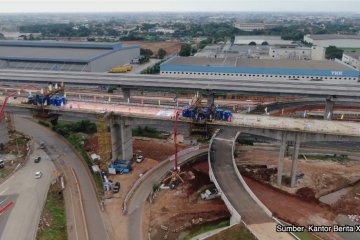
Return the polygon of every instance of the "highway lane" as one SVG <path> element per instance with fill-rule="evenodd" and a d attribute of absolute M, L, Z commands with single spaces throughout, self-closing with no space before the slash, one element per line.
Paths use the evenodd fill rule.
<path fill-rule="evenodd" d="M 249 194 L 240 180 L 234 168 L 233 161 L 233 155 L 232 146 L 237 133 L 230 129 L 223 129 L 216 135 L 210 148 L 210 162 L 214 177 L 219 185 L 220 189 L 219 189 L 226 197 L 229 201 L 232 207 L 238 212 L 241 217 L 241 219 L 258 239 L 262 240 L 275 239 L 293 239 L 288 233 L 276 233 L 276 222 L 269 216 L 265 212 L 255 201 Z"/>
<path fill-rule="evenodd" d="M 7 180 L 0 185 L 0 194 L 3 196 L 9 196 L 9 200 L 13 201 L 8 217 L 6 221 L 1 221 L 0 229 L 4 230 L 0 232 L 0 239 L 10 239 L 33 240 L 36 235 L 38 225 L 51 181 L 55 178 L 54 171 L 55 171 L 55 167 L 52 161 L 48 159 L 43 151 L 35 149 L 34 154 L 31 155 L 29 160 L 26 164 Z M 35 172 L 40 171 L 44 174 L 40 179 L 35 179 Z M 36 156 L 41 156 L 42 160 L 38 163 L 34 163 L 33 158 Z"/>
<path fill-rule="evenodd" d="M 322 96 L 334 95 L 343 97 L 360 98 L 360 85 L 356 83 L 330 83 L 325 81 L 320 83 L 300 80 L 296 81 L 286 80 L 238 80 L 199 78 L 194 79 L 190 78 L 184 78 L 155 75 L 117 75 L 106 73 L 97 74 L 89 73 L 85 74 L 81 73 L 74 73 L 34 71 L 0 71 L 0 80 L 5 81 L 42 82 L 63 82 L 75 84 L 92 85 L 117 85 L 130 88 L 141 88 L 145 89 L 154 88 L 161 88 L 175 90 L 174 88 L 183 89 L 203 90 L 223 92 L 226 91 L 234 91 L 246 93 L 253 93 L 291 95 Z"/>
<path fill-rule="evenodd" d="M 45 141 L 46 143 L 46 150 L 52 159 L 58 159 L 62 161 L 64 165 L 73 168 L 77 175 L 81 190 L 86 221 L 89 234 L 89 239 L 97 240 L 100 239 L 109 239 L 107 231 L 103 221 L 103 216 L 100 210 L 91 177 L 85 165 L 75 152 L 70 148 L 66 142 L 55 133 L 49 129 L 38 124 L 29 119 L 17 117 L 15 119 L 15 124 L 18 130 L 28 135 L 32 136 L 34 140 L 38 142 Z"/>

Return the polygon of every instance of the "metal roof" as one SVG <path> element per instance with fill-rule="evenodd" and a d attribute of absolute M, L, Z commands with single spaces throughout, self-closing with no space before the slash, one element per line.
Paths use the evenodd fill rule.
<path fill-rule="evenodd" d="M 124 46 L 119 43 L 106 43 L 70 42 L 30 41 L 0 41 L 0 60 L 4 60 L 42 62 L 56 62 L 79 63 L 87 63 L 99 58 L 115 52 L 131 48 L 136 48 L 139 46 Z"/>
<path fill-rule="evenodd" d="M 94 58 L 112 51 L 111 49 L 90 49 L 78 48 L 80 49 L 72 48 L 58 48 L 28 47 L 0 46 L 0 59 L 7 60 L 12 60 L 35 61 L 53 61 L 76 62 L 87 62 Z"/>
<path fill-rule="evenodd" d="M 308 37 L 314 40 L 326 40 L 343 39 L 351 39 L 360 40 L 360 35 L 350 35 L 332 34 L 315 34 L 313 35 L 308 35 Z"/>
<path fill-rule="evenodd" d="M 316 70 L 331 70 L 335 71 L 348 70 L 353 70 L 347 66 L 334 61 L 329 61 L 309 60 L 311 61 L 280 59 L 281 60 L 265 59 L 252 59 L 231 57 L 221 58 L 215 58 L 193 57 L 176 57 L 171 60 L 164 63 L 163 65 L 174 66 L 194 66 L 217 67 L 231 67 L 252 68 L 273 69 L 277 68 L 286 69 L 293 69 Z"/>

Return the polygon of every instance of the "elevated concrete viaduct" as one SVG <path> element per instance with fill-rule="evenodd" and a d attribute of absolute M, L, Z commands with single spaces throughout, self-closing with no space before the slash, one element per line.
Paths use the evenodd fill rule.
<path fill-rule="evenodd" d="M 299 148 L 303 142 L 332 141 L 360 142 L 360 123 L 336 121 L 329 121 L 305 119 L 298 119 L 258 115 L 240 114 L 234 114 L 231 122 L 217 121 L 213 121 L 208 123 L 209 128 L 216 129 L 229 129 L 234 132 L 240 131 L 244 133 L 271 138 L 281 142 L 278 167 L 278 185 L 282 180 L 285 150 L 289 144 L 293 145 L 291 176 L 291 186 L 295 187 L 297 165 Z M 112 145 L 112 151 L 113 159 L 117 158 L 130 159 L 132 156 L 132 126 L 140 124 L 148 125 L 155 124 L 161 124 L 165 122 L 174 122 L 173 116 L 161 116 L 120 112 L 108 112 L 106 115 L 110 126 Z M 58 108 L 46 107 L 60 114 L 64 113 L 77 115 L 78 114 L 88 116 L 94 114 L 100 114 L 92 109 L 87 110 L 81 109 Z M 182 118 L 181 117 L 180 122 L 185 125 L 191 125 L 191 120 Z M 16 105 L 17 109 L 31 108 L 34 106 L 24 105 Z"/>

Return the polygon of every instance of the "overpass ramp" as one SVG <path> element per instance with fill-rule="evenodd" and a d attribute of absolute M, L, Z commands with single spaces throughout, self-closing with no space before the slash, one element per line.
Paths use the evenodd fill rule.
<path fill-rule="evenodd" d="M 222 197 L 233 216 L 231 222 L 234 223 L 242 221 L 258 239 L 262 239 L 266 240 L 271 239 L 293 239 L 289 234 L 276 232 L 276 223 L 271 216 L 271 212 L 264 206 L 256 201 L 258 201 L 246 184 L 239 173 L 237 173 L 234 167 L 233 156 L 233 146 L 238 134 L 234 131 L 230 129 L 223 129 L 216 134 L 213 138 L 210 147 L 209 155 L 210 175 L 216 186 L 222 194 Z"/>

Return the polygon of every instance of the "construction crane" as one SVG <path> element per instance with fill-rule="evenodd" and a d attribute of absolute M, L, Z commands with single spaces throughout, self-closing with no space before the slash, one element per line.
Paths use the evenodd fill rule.
<path fill-rule="evenodd" d="M 30 84 L 29 84 L 27 85 L 26 85 L 22 87 L 17 91 L 6 96 L 2 106 L 1 105 L 0 116 L 0 122 L 1 122 L 4 116 L 5 108 L 8 102 L 9 98 L 10 98 L 16 95 L 17 94 L 19 94 L 20 96 L 21 91 L 25 89 L 32 88 L 31 90 L 38 90 L 40 89 Z"/>
<path fill-rule="evenodd" d="M 177 151 L 178 153 L 177 134 L 177 123 L 179 119 L 179 116 L 181 112 L 182 111 L 179 110 L 175 111 L 175 118 L 173 130 L 174 130 L 174 168 L 170 176 L 164 179 L 164 183 L 165 182 L 170 179 L 169 187 L 172 189 L 176 188 L 177 184 L 177 180 L 180 179 L 180 181 L 184 183 L 184 181 L 181 177 L 180 175 L 183 174 L 179 171 L 178 164 L 178 156 Z"/>

